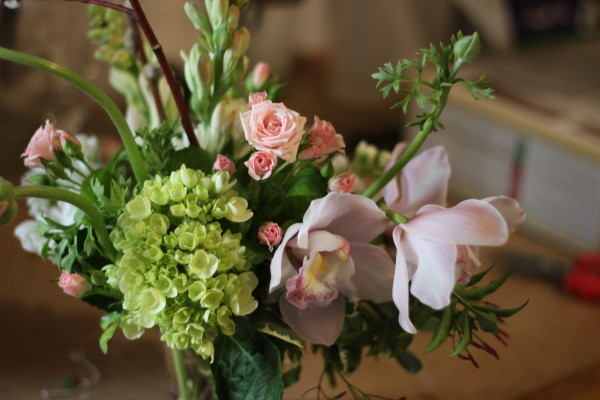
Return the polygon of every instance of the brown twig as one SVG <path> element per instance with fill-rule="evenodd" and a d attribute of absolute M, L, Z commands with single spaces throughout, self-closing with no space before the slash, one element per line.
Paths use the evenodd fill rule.
<path fill-rule="evenodd" d="M 193 146 L 200 146 L 194 132 L 193 127 L 187 111 L 180 86 L 175 77 L 169 65 L 161 46 L 156 37 L 140 5 L 138 0 L 129 0 L 133 10 L 133 16 L 145 35 L 151 46 L 157 58 L 164 75 L 169 86 L 181 117 L 182 125 L 190 143 Z M 82 1 L 91 1 L 89 0 L 79 0 Z"/>
<path fill-rule="evenodd" d="M 115 4 L 107 1 L 99 0 L 64 0 L 67 1 L 75 1 L 87 4 L 91 4 L 100 6 L 116 10 L 131 16 L 133 16 L 134 11 L 131 8 Z"/>

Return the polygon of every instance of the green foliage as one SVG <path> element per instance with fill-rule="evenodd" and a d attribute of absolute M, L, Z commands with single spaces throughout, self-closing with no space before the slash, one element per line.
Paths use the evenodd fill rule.
<path fill-rule="evenodd" d="M 237 328 L 235 335 L 230 336 L 220 335 L 215 342 L 215 359 L 211 367 L 215 381 L 215 388 L 219 400 L 252 399 L 283 399 L 283 385 L 279 353 L 274 345 L 261 333 L 256 331 L 240 321 L 236 321 Z"/>
<path fill-rule="evenodd" d="M 420 59 L 402 59 L 395 65 L 388 62 L 371 76 L 377 80 L 377 86 L 386 98 L 393 92 L 401 96 L 401 100 L 394 104 L 392 108 L 401 108 L 405 115 L 408 111 L 408 107 L 413 101 L 422 112 L 416 116 L 416 121 L 409 124 L 423 127 L 426 121 L 431 120 L 433 131 L 444 127 L 438 119 L 445 104 L 450 87 L 458 82 L 469 89 L 474 98 L 493 98 L 493 90 L 489 88 L 490 82 L 486 81 L 484 74 L 476 81 L 455 78 L 458 70 L 464 61 L 473 61 L 474 49 L 479 47 L 479 42 L 477 34 L 464 38 L 460 32 L 456 36 L 452 36 L 450 45 L 440 44 L 439 49 L 432 45 L 419 51 Z M 469 60 L 459 58 L 455 52 L 454 47 L 458 40 L 461 50 L 460 54 L 469 54 Z M 432 67 L 437 72 L 433 80 L 425 80 L 426 70 Z"/>
<path fill-rule="evenodd" d="M 173 145 L 173 139 L 181 135 L 177 130 L 179 122 L 171 123 L 164 122 L 156 128 L 151 128 L 145 127 L 137 131 L 137 134 L 140 139 L 141 147 L 141 153 L 146 165 L 149 176 L 153 176 L 157 174 L 163 174 L 167 172 L 167 167 L 170 161 L 170 155 L 175 151 Z M 179 168 L 183 162 L 176 166 Z M 190 157 L 189 160 L 195 159 Z"/>

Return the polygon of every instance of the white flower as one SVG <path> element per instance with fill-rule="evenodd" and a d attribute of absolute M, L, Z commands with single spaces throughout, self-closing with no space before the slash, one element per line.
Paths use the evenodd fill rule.
<path fill-rule="evenodd" d="M 46 239 L 42 238 L 39 234 L 37 224 L 35 220 L 26 220 L 15 227 L 14 232 L 15 236 L 19 239 L 24 250 L 31 253 L 39 255 L 41 254 L 41 251 Z"/>

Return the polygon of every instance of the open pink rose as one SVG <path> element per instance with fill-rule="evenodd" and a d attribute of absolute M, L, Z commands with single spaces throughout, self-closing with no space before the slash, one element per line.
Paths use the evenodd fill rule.
<path fill-rule="evenodd" d="M 42 160 L 47 160 L 52 161 L 56 159 L 54 152 L 63 149 L 67 140 L 79 144 L 78 140 L 63 130 L 59 130 L 55 129 L 54 125 L 47 120 L 44 126 L 39 128 L 32 137 L 25 151 L 21 156 L 25 158 L 24 163 L 26 167 L 38 167 L 42 165 Z"/>
<path fill-rule="evenodd" d="M 83 293 L 91 289 L 91 284 L 82 277 L 80 275 L 67 272 L 66 270 L 63 270 L 59 279 L 58 286 L 62 289 L 65 294 L 77 297 Z"/>
<path fill-rule="evenodd" d="M 347 172 L 339 175 L 331 179 L 328 187 L 331 192 L 348 193 L 352 193 L 357 179 L 356 175 L 352 173 Z"/>
<path fill-rule="evenodd" d="M 259 240 L 264 244 L 268 246 L 270 251 L 272 252 L 274 247 L 280 244 L 282 240 L 283 236 L 282 229 L 277 223 L 273 222 L 267 222 L 260 227 L 258 233 Z"/>
<path fill-rule="evenodd" d="M 264 101 L 253 105 L 251 109 L 240 116 L 246 140 L 258 150 L 271 153 L 288 162 L 294 162 L 296 158 L 298 147 L 303 135 L 306 118 L 301 116 L 296 112 L 289 109 L 282 103 L 273 103 L 270 101 Z"/>
<path fill-rule="evenodd" d="M 271 71 L 270 67 L 267 63 L 263 62 L 258 62 L 255 66 L 252 73 L 252 81 L 255 88 L 258 89 L 262 87 L 268 79 L 270 75 Z"/>
<path fill-rule="evenodd" d="M 221 154 L 218 154 L 214 164 L 213 165 L 213 170 L 218 171 L 226 171 L 230 173 L 231 174 L 235 172 L 235 165 L 230 159 L 225 156 Z"/>
<path fill-rule="evenodd" d="M 321 120 L 315 115 L 313 125 L 309 131 L 309 142 L 310 146 L 302 151 L 299 155 L 300 159 L 316 158 L 337 152 L 344 152 L 345 144 L 344 140 L 341 134 L 336 133 L 335 129 L 330 122 Z"/>
<path fill-rule="evenodd" d="M 248 172 L 251 177 L 256 180 L 263 180 L 269 178 L 273 170 L 277 164 L 277 158 L 274 154 L 267 152 L 261 151 L 253 153 L 249 160 L 243 164 L 248 167 Z"/>

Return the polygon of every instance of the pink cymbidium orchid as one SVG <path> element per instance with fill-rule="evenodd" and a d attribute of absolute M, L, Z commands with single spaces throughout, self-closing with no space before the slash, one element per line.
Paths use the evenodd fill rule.
<path fill-rule="evenodd" d="M 447 185 L 450 169 L 446 152 L 441 146 L 424 151 L 409 162 L 395 181 L 390 182 L 382 192 L 389 208 L 401 213 L 410 219 L 393 230 L 393 240 L 396 247 L 396 267 L 393 286 L 393 299 L 400 312 L 399 321 L 403 329 L 411 333 L 417 332 L 409 317 L 409 291 L 423 303 L 435 309 L 440 309 L 450 304 L 450 297 L 455 284 L 467 282 L 474 270 L 481 265 L 478 259 L 479 245 L 503 245 L 508 237 L 525 218 L 525 213 L 516 201 L 504 196 L 492 197 L 481 200 L 466 200 L 451 208 L 445 208 Z M 396 147 L 392 158 L 397 158 L 404 148 Z"/>
<path fill-rule="evenodd" d="M 323 198 L 313 201 L 304 216 L 302 223 L 297 223 L 289 227 L 271 262 L 271 292 L 285 286 L 286 292 L 280 299 L 280 308 L 285 321 L 302 338 L 316 344 L 332 345 L 341 332 L 345 315 L 345 305 L 344 296 L 354 299 L 364 299 L 376 302 L 383 302 L 392 300 L 392 284 L 394 263 L 384 249 L 368 243 L 386 230 L 389 220 L 372 200 L 359 195 L 332 192 Z"/>

